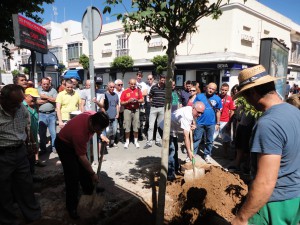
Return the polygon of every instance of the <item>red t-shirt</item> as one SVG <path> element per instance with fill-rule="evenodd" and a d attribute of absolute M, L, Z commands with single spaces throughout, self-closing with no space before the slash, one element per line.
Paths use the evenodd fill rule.
<path fill-rule="evenodd" d="M 136 88 L 133 90 L 129 88 L 128 88 L 122 92 L 120 99 L 121 103 L 122 102 L 128 101 L 131 97 L 132 98 L 139 100 L 143 99 L 142 93 L 140 89 Z M 125 109 L 133 110 L 134 109 L 138 109 L 140 103 L 136 102 L 132 102 L 125 105 L 124 106 Z"/>
<path fill-rule="evenodd" d="M 234 110 L 236 109 L 235 104 L 231 97 L 231 96 L 226 95 L 228 96 L 221 97 L 223 96 L 218 96 L 220 97 L 222 101 L 222 105 L 220 121 L 224 122 L 228 122 L 230 118 L 229 110 L 230 112 L 230 110 Z M 226 98 L 226 103 L 225 101 Z"/>
<path fill-rule="evenodd" d="M 59 138 L 63 141 L 67 143 L 74 148 L 77 155 L 85 155 L 87 152 L 87 144 L 89 140 L 90 140 L 94 133 L 90 131 L 88 127 L 89 123 L 89 119 L 92 115 L 96 113 L 95 111 L 87 111 L 78 115 L 69 121 L 61 130 L 58 135 Z"/>

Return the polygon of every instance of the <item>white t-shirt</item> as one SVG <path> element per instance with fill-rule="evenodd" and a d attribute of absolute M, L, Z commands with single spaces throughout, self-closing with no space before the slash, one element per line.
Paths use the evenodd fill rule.
<path fill-rule="evenodd" d="M 171 114 L 171 133 L 176 133 L 179 131 L 185 130 L 189 132 L 190 130 L 193 119 L 192 110 L 192 106 L 186 106 L 176 110 L 172 113 Z M 164 120 L 160 122 L 159 126 L 162 130 L 164 126 Z"/>
<path fill-rule="evenodd" d="M 138 81 L 136 86 L 142 91 L 143 94 L 144 90 L 147 90 L 147 86 L 145 82 L 141 81 L 139 84 Z"/>

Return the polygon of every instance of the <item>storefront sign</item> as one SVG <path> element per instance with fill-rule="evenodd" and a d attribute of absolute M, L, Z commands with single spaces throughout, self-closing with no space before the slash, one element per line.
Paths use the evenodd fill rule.
<path fill-rule="evenodd" d="M 14 36 L 15 40 L 15 44 L 16 46 L 36 51 L 42 53 L 46 54 L 48 52 L 47 41 L 47 33 L 46 29 L 22 16 L 17 14 L 13 14 L 12 16 L 13 20 Z"/>

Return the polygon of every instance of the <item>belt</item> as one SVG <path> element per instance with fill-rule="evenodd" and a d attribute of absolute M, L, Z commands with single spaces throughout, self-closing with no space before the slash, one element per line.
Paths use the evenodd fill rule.
<path fill-rule="evenodd" d="M 10 146 L 0 147 L 0 151 L 11 150 L 13 150 L 21 148 L 24 144 L 25 143 L 22 143 L 18 145 Z"/>
<path fill-rule="evenodd" d="M 139 109 L 130 109 L 124 108 L 127 110 L 132 111 L 130 112 L 135 112 Z"/>
<path fill-rule="evenodd" d="M 154 105 L 150 106 L 156 108 L 161 108 L 165 106 L 152 106 Z"/>
<path fill-rule="evenodd" d="M 55 110 L 52 110 L 47 112 L 39 111 L 39 113 L 49 114 L 55 112 Z"/>

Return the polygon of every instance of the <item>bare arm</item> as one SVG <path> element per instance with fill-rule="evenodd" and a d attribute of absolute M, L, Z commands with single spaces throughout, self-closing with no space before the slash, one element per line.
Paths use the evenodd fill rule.
<path fill-rule="evenodd" d="M 184 137 L 184 141 L 188 155 L 192 160 L 193 157 L 193 149 L 191 149 L 191 143 L 189 133 L 189 131 L 185 130 L 183 131 Z"/>
<path fill-rule="evenodd" d="M 257 159 L 258 167 L 257 173 L 250 190 L 249 190 L 247 198 L 245 202 L 235 218 L 231 222 L 232 225 L 248 225 L 248 219 L 252 217 L 255 213 L 259 211 L 259 209 L 267 203 L 275 187 L 278 176 L 278 173 L 280 166 L 281 155 L 273 155 L 259 154 Z"/>
<path fill-rule="evenodd" d="M 92 168 L 90 162 L 89 163 L 88 159 L 86 155 L 80 155 L 82 156 L 78 156 L 80 162 L 86 170 L 91 176 L 93 181 L 96 181 L 94 182 L 98 181 L 98 177 L 97 175 Z"/>
<path fill-rule="evenodd" d="M 220 128 L 220 114 L 221 116 L 220 110 L 216 110 L 216 125 L 215 130 L 219 130 Z"/>
<path fill-rule="evenodd" d="M 57 118 L 58 118 L 59 126 L 61 129 L 64 125 L 62 120 L 61 109 L 61 103 L 56 103 Z"/>
<path fill-rule="evenodd" d="M 81 99 L 80 110 L 82 112 L 86 111 L 85 110 L 85 106 L 84 108 L 86 101 L 85 99 Z"/>

